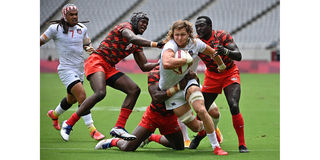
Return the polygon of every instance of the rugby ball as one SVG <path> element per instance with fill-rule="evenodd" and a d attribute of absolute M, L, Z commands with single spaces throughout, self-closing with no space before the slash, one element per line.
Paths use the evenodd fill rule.
<path fill-rule="evenodd" d="M 190 59 L 190 57 L 192 62 L 192 58 L 191 55 L 187 52 L 189 51 L 182 50 L 178 50 L 175 54 L 175 58 L 183 58 Z M 177 68 L 173 69 L 174 72 L 178 74 L 182 74 L 186 71 L 191 67 L 192 63 L 186 63 L 186 64 Z"/>

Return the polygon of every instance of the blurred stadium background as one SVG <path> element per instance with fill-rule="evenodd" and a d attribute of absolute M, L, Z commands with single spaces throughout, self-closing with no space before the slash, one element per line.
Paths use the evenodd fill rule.
<path fill-rule="evenodd" d="M 88 32 L 93 42 L 94 47 L 97 48 L 109 31 L 118 23 L 128 21 L 133 12 L 142 11 L 146 12 L 150 18 L 148 28 L 142 36 L 143 37 L 155 41 L 163 39 L 172 23 L 179 19 L 184 19 L 188 20 L 194 24 L 195 20 L 198 16 L 205 15 L 211 17 L 213 24 L 213 29 L 218 30 L 223 30 L 230 32 L 241 51 L 243 58 L 241 62 L 237 62 L 241 72 L 252 73 L 280 73 L 280 0 L 160 0 L 84 0 L 40 0 L 40 34 L 44 32 L 49 26 L 46 21 L 60 19 L 61 15 L 61 9 L 65 4 L 70 3 L 77 5 L 79 12 L 79 21 L 89 20 L 90 22 L 85 24 L 88 28 Z M 54 41 L 50 41 L 45 45 L 40 48 L 41 68 L 41 72 L 55 72 L 58 64 L 58 55 L 55 49 Z M 117 66 L 121 71 L 128 72 L 140 72 L 132 60 L 134 56 L 130 55 L 125 59 L 126 63 L 120 62 Z M 160 49 L 156 49 L 145 48 L 145 54 L 149 60 L 154 60 L 158 59 L 160 53 Z M 124 70 L 123 64 L 132 64 L 132 70 Z M 199 72 L 204 71 L 205 66 L 201 63 L 199 68 Z"/>

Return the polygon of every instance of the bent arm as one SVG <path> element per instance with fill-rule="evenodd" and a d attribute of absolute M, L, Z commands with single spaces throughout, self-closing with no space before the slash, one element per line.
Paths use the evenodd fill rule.
<path fill-rule="evenodd" d="M 162 62 L 164 69 L 174 69 L 178 67 L 182 66 L 187 63 L 187 59 L 185 58 L 174 58 L 175 53 L 174 52 L 172 49 L 169 49 L 165 50 L 165 51 L 162 56 Z"/>
<path fill-rule="evenodd" d="M 167 92 L 165 91 L 160 90 L 159 85 L 158 87 L 158 83 L 154 83 L 154 84 L 149 85 L 148 89 L 150 96 L 151 94 L 152 102 L 157 103 L 162 103 L 166 100 L 170 98 L 167 94 Z"/>
<path fill-rule="evenodd" d="M 219 66 L 224 65 L 224 64 L 220 56 L 216 54 L 217 52 L 217 51 L 208 45 L 206 45 L 206 48 L 203 53 L 210 56 L 218 65 Z"/>
<path fill-rule="evenodd" d="M 228 45 L 224 47 L 227 49 L 228 49 L 228 53 L 227 56 L 233 60 L 240 61 L 241 61 L 242 57 L 242 55 L 237 45 L 233 42 Z"/>
<path fill-rule="evenodd" d="M 159 63 L 151 63 L 147 62 L 147 60 L 143 52 L 139 52 L 132 55 L 134 55 L 134 58 L 139 67 L 143 72 L 147 72 L 151 70 L 155 67 L 159 65 Z"/>
<path fill-rule="evenodd" d="M 44 35 L 43 33 L 40 37 L 40 46 L 41 46 L 50 40 L 49 39 L 45 34 Z"/>

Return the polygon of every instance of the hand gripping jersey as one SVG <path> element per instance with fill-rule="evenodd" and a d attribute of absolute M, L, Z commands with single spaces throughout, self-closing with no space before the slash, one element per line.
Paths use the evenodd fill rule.
<path fill-rule="evenodd" d="M 129 22 L 124 22 L 114 27 L 112 31 L 109 32 L 107 36 L 101 43 L 95 53 L 96 53 L 103 57 L 105 61 L 106 61 L 112 66 L 114 66 L 120 61 L 132 53 L 135 54 L 139 52 L 143 51 L 143 47 L 135 45 L 129 42 L 126 38 L 122 36 L 122 32 L 124 29 L 128 29 L 133 31 L 132 26 Z"/>
<path fill-rule="evenodd" d="M 69 28 L 68 34 L 64 34 L 63 32 L 63 28 L 61 26 L 57 24 L 53 24 L 49 26 L 49 28 L 43 33 L 47 36 L 48 40 L 53 39 L 59 55 L 59 59 L 60 65 L 59 63 L 58 69 L 65 69 L 77 67 L 84 67 L 83 46 L 83 40 L 88 38 L 86 26 L 80 23 L 79 24 Z"/>
<path fill-rule="evenodd" d="M 199 60 L 198 53 L 204 51 L 206 47 L 206 44 L 196 37 L 193 42 L 191 39 L 190 39 L 187 45 L 183 48 L 179 48 L 175 42 L 174 40 L 171 40 L 166 43 L 163 49 L 161 54 L 160 65 L 160 75 L 159 86 L 161 90 L 165 90 L 173 86 L 183 79 L 183 78 L 188 72 L 188 70 L 191 70 L 195 72 L 198 66 Z M 191 55 L 193 59 L 193 63 L 191 67 L 183 74 L 176 74 L 173 70 L 169 69 L 165 69 L 163 68 L 162 59 L 163 53 L 168 49 L 170 49 L 176 52 L 181 49 L 186 50 L 192 50 L 193 55 Z"/>
<path fill-rule="evenodd" d="M 164 102 L 162 103 L 156 103 L 152 102 L 150 106 L 149 106 L 152 111 L 160 113 L 163 116 L 169 116 L 173 115 L 173 111 L 171 110 L 166 110 L 165 104 Z M 160 76 L 159 66 L 155 67 L 152 71 L 148 73 L 148 86 L 159 82 Z"/>
<path fill-rule="evenodd" d="M 227 46 L 234 41 L 230 34 L 222 30 L 218 30 L 218 31 L 213 30 L 212 33 L 212 35 L 208 41 L 201 39 L 204 42 L 210 46 L 214 49 L 217 49 L 217 45 Z M 219 73 L 217 69 L 218 67 L 215 61 L 209 56 L 202 53 L 199 53 L 199 56 L 205 64 L 207 68 L 208 71 Z M 227 70 L 231 68 L 235 65 L 232 59 L 227 56 L 221 56 L 222 59 L 226 66 L 226 70 Z"/>

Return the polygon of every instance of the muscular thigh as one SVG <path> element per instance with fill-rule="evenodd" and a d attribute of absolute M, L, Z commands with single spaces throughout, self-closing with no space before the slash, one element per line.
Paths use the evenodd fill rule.
<path fill-rule="evenodd" d="M 123 74 L 121 75 L 117 78 L 113 80 L 113 82 L 110 86 L 114 88 L 122 91 L 126 93 L 128 93 L 130 91 L 134 90 L 138 87 L 136 83 L 130 79 L 127 75 Z"/>

